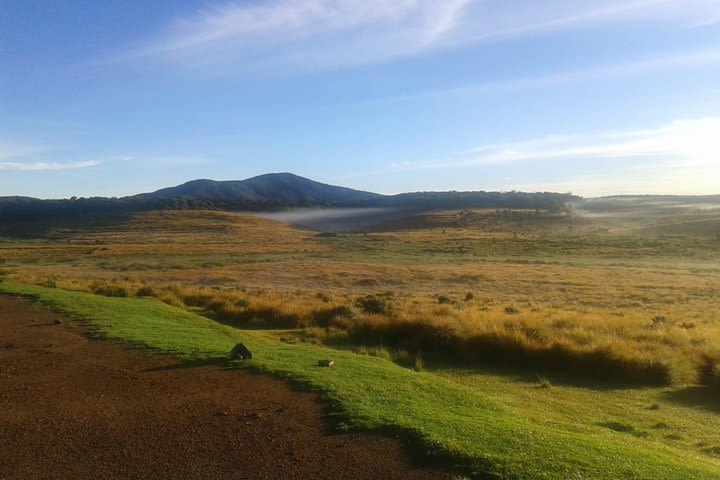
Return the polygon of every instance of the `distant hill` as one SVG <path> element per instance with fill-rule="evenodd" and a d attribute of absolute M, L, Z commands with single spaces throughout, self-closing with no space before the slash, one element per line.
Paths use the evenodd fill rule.
<path fill-rule="evenodd" d="M 262 209 L 277 207 L 283 208 L 290 207 L 335 206 L 339 207 L 370 204 L 379 201 L 383 196 L 379 194 L 355 190 L 343 187 L 328 185 L 289 173 L 276 173 L 262 175 L 240 181 L 216 181 L 204 179 L 192 181 L 175 187 L 167 188 L 151 193 L 137 195 L 129 198 L 140 200 L 148 200 L 154 202 L 172 199 L 185 199 L 191 202 L 211 202 L 217 208 Z"/>
<path fill-rule="evenodd" d="M 26 197 L 0 197 L 0 234 L 31 233 L 55 227 L 94 222 L 105 222 L 140 211 L 174 209 L 207 209 L 233 211 L 269 211 L 300 207 L 382 207 L 409 210 L 456 209 L 473 208 L 562 210 L 569 202 L 581 200 L 569 194 L 505 192 L 420 192 L 395 195 L 384 195 L 321 183 L 289 173 L 271 173 L 239 181 L 216 181 L 204 179 L 191 181 L 178 186 L 162 189 L 154 192 L 119 198 L 100 197 L 45 200 Z"/>

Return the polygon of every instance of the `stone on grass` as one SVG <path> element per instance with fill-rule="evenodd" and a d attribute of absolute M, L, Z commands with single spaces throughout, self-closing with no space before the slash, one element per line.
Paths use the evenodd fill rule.
<path fill-rule="evenodd" d="M 231 350 L 228 355 L 229 360 L 234 360 L 238 359 L 245 360 L 252 358 L 252 353 L 241 343 L 237 343 Z"/>

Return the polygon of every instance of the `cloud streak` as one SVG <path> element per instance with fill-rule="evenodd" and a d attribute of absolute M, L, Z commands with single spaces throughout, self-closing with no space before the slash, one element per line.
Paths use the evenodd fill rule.
<path fill-rule="evenodd" d="M 41 161 L 23 160 L 52 152 L 56 148 L 45 146 L 21 145 L 14 144 L 0 143 L 0 171 L 40 172 L 43 171 L 55 171 L 79 169 L 94 167 L 101 164 L 97 161 L 54 162 Z"/>
<path fill-rule="evenodd" d="M 0 161 L 0 171 L 13 171 L 30 172 L 55 171 L 81 169 L 98 166 L 101 162 L 93 161 L 69 162 L 12 162 Z"/>
<path fill-rule="evenodd" d="M 483 145 L 469 150 L 453 160 L 427 163 L 405 163 L 393 165 L 394 170 L 410 170 L 464 168 L 476 166 L 506 164 L 521 162 L 546 162 L 567 160 L 600 162 L 611 159 L 654 159 L 679 168 L 686 166 L 701 167 L 705 166 L 720 167 L 720 135 L 720 117 L 679 120 L 651 129 L 551 136 L 508 143 Z"/>
<path fill-rule="evenodd" d="M 233 3 L 201 11 L 190 17 L 178 20 L 147 45 L 134 52 L 133 56 L 148 57 L 162 57 L 204 65 L 230 61 L 241 67 L 281 64 L 291 64 L 322 68 L 330 68 L 350 64 L 372 63 L 399 56 L 411 55 L 432 47 L 453 30 L 462 10 L 474 0 L 397 0 L 390 2 L 383 0 L 276 0 L 257 3 Z"/>
<path fill-rule="evenodd" d="M 653 128 L 619 131 L 557 135 L 505 143 L 481 145 L 443 161 L 421 163 L 405 162 L 393 164 L 389 172 L 406 175 L 409 171 L 436 170 L 439 175 L 452 175 L 452 170 L 464 169 L 463 174 L 472 179 L 471 170 L 495 178 L 505 177 L 508 171 L 526 180 L 506 179 L 485 187 L 501 190 L 550 191 L 570 191 L 588 196 L 623 194 L 718 194 L 718 179 L 720 175 L 720 116 L 678 120 Z M 536 172 L 529 177 L 521 172 Z"/>
<path fill-rule="evenodd" d="M 257 2 L 229 3 L 201 10 L 175 21 L 129 54 L 130 58 L 146 57 L 172 60 L 196 67 L 215 65 L 244 69 L 278 66 L 323 69 L 382 62 L 393 58 L 416 55 L 436 49 L 590 26 L 632 21 L 663 21 L 686 27 L 714 24 L 720 21 L 716 0 L 549 0 L 541 2 L 532 0 L 365 0 L 268 0 Z"/>

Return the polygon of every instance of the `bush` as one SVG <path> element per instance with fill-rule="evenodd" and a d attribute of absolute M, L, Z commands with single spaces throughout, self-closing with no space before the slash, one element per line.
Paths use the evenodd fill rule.
<path fill-rule="evenodd" d="M 509 305 L 505 307 L 504 311 L 509 315 L 516 315 L 520 313 L 520 310 L 514 305 Z"/>
<path fill-rule="evenodd" d="M 437 303 L 442 305 L 443 304 L 449 304 L 453 303 L 451 298 L 445 295 L 439 295 L 437 298 Z"/>
<path fill-rule="evenodd" d="M 328 327 L 332 326 L 337 327 L 349 327 L 349 321 L 355 320 L 359 317 L 358 313 L 351 307 L 344 305 L 340 305 L 335 307 L 318 310 L 312 312 L 312 318 L 317 325 L 323 327 Z"/>
<path fill-rule="evenodd" d="M 356 305 L 366 313 L 388 315 L 392 314 L 394 307 L 392 303 L 387 298 L 376 295 L 365 295 L 367 296 L 359 297 L 356 301 Z"/>
<path fill-rule="evenodd" d="M 707 355 L 703 359 L 702 363 L 698 369 L 698 384 L 719 388 L 720 388 L 720 360 Z"/>

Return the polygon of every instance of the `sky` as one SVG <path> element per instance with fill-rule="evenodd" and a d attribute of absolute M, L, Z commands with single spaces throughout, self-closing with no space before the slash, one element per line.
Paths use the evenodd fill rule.
<path fill-rule="evenodd" d="M 720 0 L 237 0 L 233 1 L 145 0 L 0 0 L 0 194 L 53 198 L 76 196 L 120 196 L 150 191 L 199 178 L 238 180 L 269 172 L 291 172 L 323 182 L 382 193 L 437 190 L 567 191 L 589 197 L 616 194 L 720 194 Z"/>

